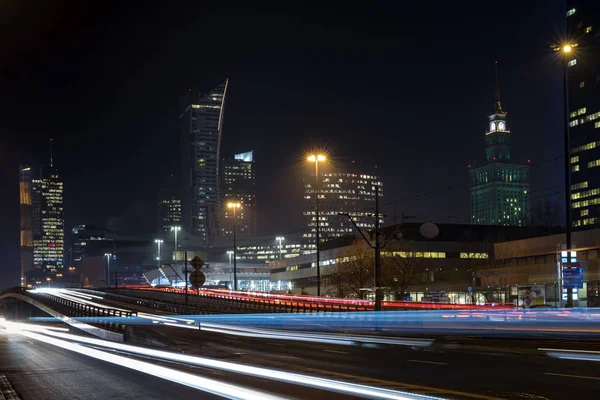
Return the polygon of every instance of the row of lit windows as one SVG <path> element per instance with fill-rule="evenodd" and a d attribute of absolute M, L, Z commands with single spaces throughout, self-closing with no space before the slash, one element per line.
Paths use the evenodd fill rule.
<path fill-rule="evenodd" d="M 581 124 L 599 119 L 600 119 L 600 112 L 596 112 L 585 117 L 586 118 L 576 119 L 572 120 L 569 124 L 570 128 L 571 127 L 577 126 Z M 599 128 L 600 126 L 600 122 L 596 122 L 594 126 L 595 128 Z M 576 115 L 576 112 L 571 112 L 572 117 Z M 584 110 L 584 113 L 586 109 L 585 107 L 579 110 Z"/>
<path fill-rule="evenodd" d="M 600 166 L 600 159 L 596 160 L 594 160 L 587 163 L 587 167 L 589 168 L 593 168 L 599 166 Z"/>
<path fill-rule="evenodd" d="M 591 142 L 584 145 L 578 146 L 574 148 L 571 149 L 571 153 L 575 153 L 587 150 L 593 149 L 599 146 L 600 146 L 600 141 L 594 141 L 596 142 Z"/>
<path fill-rule="evenodd" d="M 576 200 L 582 198 L 598 195 L 600 195 L 600 189 L 592 189 L 590 190 L 584 191 L 582 192 L 574 193 L 571 195 L 573 200 Z"/>
<path fill-rule="evenodd" d="M 595 224 L 599 222 L 599 219 L 596 217 L 590 217 L 592 218 L 587 218 L 579 220 L 573 221 L 573 226 L 575 227 L 582 226 L 591 225 Z"/>
<path fill-rule="evenodd" d="M 584 181 L 586 182 L 583 182 L 571 185 L 571 189 L 574 190 L 582 189 L 583 188 L 587 188 L 588 186 L 588 181 Z"/>
<path fill-rule="evenodd" d="M 579 109 L 570 113 L 570 118 L 573 118 L 577 116 L 585 114 L 587 111 L 586 107 L 583 107 Z"/>
<path fill-rule="evenodd" d="M 572 208 L 575 209 L 585 207 L 587 207 L 591 205 L 595 205 L 600 204 L 600 198 L 595 198 L 593 199 L 585 200 L 572 203 Z"/>

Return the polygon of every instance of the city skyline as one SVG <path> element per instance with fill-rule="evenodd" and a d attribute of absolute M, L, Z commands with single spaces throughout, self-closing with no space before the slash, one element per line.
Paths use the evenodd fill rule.
<path fill-rule="evenodd" d="M 48 89 L 33 101 L 45 103 L 38 116 L 47 128 L 34 121 L 30 131 L 9 120 L 4 159 L 13 172 L 5 187 L 14 187 L 14 172 L 18 165 L 39 157 L 48 134 L 56 137 L 56 152 L 62 157 L 61 172 L 69 190 L 65 193 L 67 226 L 90 222 L 102 227 L 107 221 L 145 233 L 155 228 L 155 204 L 157 179 L 179 169 L 176 117 L 179 113 L 177 98 L 192 84 L 203 91 L 230 77 L 222 154 L 250 147 L 263 162 L 257 168 L 259 193 L 264 193 L 257 205 L 260 235 L 280 231 L 278 220 L 287 219 L 290 232 L 302 228 L 302 217 L 288 211 L 301 208 L 301 166 L 305 149 L 325 147 L 332 149 L 332 157 L 341 161 L 359 160 L 379 167 L 387 190 L 381 206 L 391 222 L 403 212 L 423 220 L 462 222 L 469 219 L 465 167 L 482 146 L 476 138 L 484 125 L 492 86 L 486 66 L 495 58 L 503 64 L 506 86 L 511 87 L 527 79 L 529 88 L 505 94 L 511 107 L 513 129 L 529 133 L 514 142 L 517 152 L 531 155 L 532 164 L 555 159 L 560 153 L 560 118 L 546 109 L 553 104 L 560 110 L 560 65 L 549 52 L 547 44 L 556 38 L 564 13 L 559 3 L 554 8 L 539 4 L 524 6 L 517 2 L 508 2 L 500 12 L 500 25 L 526 11 L 533 16 L 529 25 L 502 32 L 503 42 L 491 50 L 487 44 L 497 31 L 474 20 L 467 26 L 455 28 L 466 38 L 469 52 L 454 58 L 442 47 L 434 56 L 425 51 L 448 26 L 446 13 L 414 7 L 411 12 L 431 19 L 427 34 L 413 44 L 394 40 L 399 50 L 383 68 L 356 58 L 345 68 L 355 51 L 366 51 L 371 35 L 342 22 L 340 27 L 350 39 L 334 53 L 323 53 L 315 38 L 323 38 L 323 44 L 335 41 L 336 33 L 323 27 L 307 36 L 298 36 L 284 25 L 269 18 L 291 41 L 291 48 L 275 56 L 261 47 L 255 49 L 258 62 L 245 65 L 221 50 L 222 43 L 209 46 L 218 55 L 198 69 L 193 57 L 181 73 L 157 80 L 151 91 L 143 74 L 129 81 L 127 89 L 113 84 L 122 80 L 121 71 L 93 75 L 101 78 L 88 87 L 90 73 L 99 67 L 79 61 L 83 81 L 61 89 L 45 84 Z M 555 162 L 549 161 L 532 167 L 532 181 L 542 190 L 554 184 L 548 177 L 557 173 Z M 113 50 L 89 39 L 85 49 L 74 42 L 73 52 L 92 51 L 93 57 L 106 56 Z M 14 228 L 3 235 L 10 263 L 19 262 Z M 57 71 L 44 52 L 39 65 L 49 66 L 49 74 L 63 73 L 68 81 L 73 70 Z M 395 38 L 407 30 L 394 34 L 386 24 L 378 24 L 371 33 Z M 75 117 L 65 130 L 61 110 L 69 104 Z M 144 64 L 144 71 L 163 71 L 157 61 Z M 97 92 L 90 103 L 72 101 L 91 92 Z M 482 4 L 470 12 L 484 16 L 491 10 Z M 10 68 L 23 67 L 24 59 L 14 56 Z M 81 36 L 92 40 L 98 33 L 92 27 Z M 2 202 L 6 210 L 15 210 L 16 201 Z M 232 20 L 243 21 L 243 13 L 228 13 Z M 560 202 L 562 197 L 548 190 L 548 199 Z M 385 85 L 372 85 L 378 76 L 386 76 Z M 405 63 L 401 51 L 413 54 L 411 62 Z M 37 76 L 41 72 L 30 65 L 23 68 Z M 355 99 L 379 99 L 361 106 Z M 441 67 L 449 78 L 434 78 Z M 88 11 L 74 10 L 73 21 Z M 21 101 L 16 88 L 7 87 L 15 93 L 15 103 Z M 398 17 L 398 8 L 389 12 L 391 20 Z M 306 48 L 314 43 L 318 58 Z M 89 170 L 93 180 L 80 173 L 82 169 Z M 268 186 L 274 181 L 282 183 L 276 190 Z M 124 56 L 114 62 L 136 61 Z M 82 140 L 86 131 L 95 141 Z M 183 65 L 166 63 L 166 70 Z M 177 55 L 183 48 L 179 47 L 168 50 Z M 8 214 L 11 227 L 19 223 Z M 364 71 L 359 81 L 353 70 Z M 224 42 L 232 42 L 233 35 L 223 37 Z M 124 195 L 132 196 L 131 201 L 121 202 Z M 73 28 L 67 23 L 59 34 Z M 290 28 L 299 22 L 288 18 Z M 439 189 L 436 196 L 422 195 Z M 252 37 L 260 37 L 260 32 L 250 31 Z M 141 24 L 140 33 L 151 27 Z M 24 118 L 18 109 L 14 118 Z M 162 46 L 152 52 L 166 52 Z M 49 101 L 52 93 L 58 101 Z M 116 43 L 109 36 L 106 43 Z M 28 136 L 28 145 L 21 140 Z"/>

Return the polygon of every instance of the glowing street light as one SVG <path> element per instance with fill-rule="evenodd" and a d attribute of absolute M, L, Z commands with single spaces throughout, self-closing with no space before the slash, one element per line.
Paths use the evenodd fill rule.
<path fill-rule="evenodd" d="M 173 232 L 174 232 L 174 261 L 176 261 L 177 257 L 178 246 L 177 245 L 177 240 L 178 232 L 181 231 L 181 227 L 179 226 L 173 226 L 169 229 Z"/>
<path fill-rule="evenodd" d="M 109 281 L 110 277 L 110 259 L 112 255 L 112 253 L 105 253 L 104 256 L 107 257 L 106 277 L 106 285 L 110 287 Z"/>
<path fill-rule="evenodd" d="M 161 239 L 155 239 L 155 243 L 157 244 L 157 248 L 158 252 L 157 259 L 158 264 L 157 269 L 158 274 L 157 275 L 157 286 L 161 285 L 160 284 L 160 280 L 161 274 L 160 270 L 161 264 L 161 245 L 164 241 Z"/>
<path fill-rule="evenodd" d="M 233 264 L 234 278 L 233 276 L 234 284 L 234 290 L 237 290 L 237 269 L 236 254 L 237 250 L 236 241 L 236 233 L 237 215 L 236 210 L 242 206 L 239 202 L 227 202 L 227 207 L 233 210 L 233 216 L 234 220 L 233 229 Z"/>
<path fill-rule="evenodd" d="M 286 239 L 285 238 L 281 236 L 279 236 L 275 238 L 279 243 L 279 258 L 281 261 L 282 257 L 282 241 Z"/>
<path fill-rule="evenodd" d="M 316 212 L 316 257 L 317 279 L 317 296 L 320 296 L 320 287 L 321 289 L 320 280 L 320 249 L 319 208 L 319 175 L 318 170 L 319 162 L 323 162 L 327 159 L 325 155 L 319 154 L 312 154 L 307 157 L 307 161 L 312 163 L 313 161 L 315 164 L 315 178 Z"/>
<path fill-rule="evenodd" d="M 566 250 L 571 252 L 572 243 L 571 239 L 572 221 L 572 214 L 571 216 L 572 207 L 570 171 L 570 128 L 569 113 L 568 90 L 568 68 L 576 63 L 576 61 L 572 54 L 577 44 L 569 43 L 551 46 L 555 52 L 560 52 L 563 59 L 563 86 L 564 130 L 564 148 L 565 188 L 565 200 L 566 222 Z M 567 300 L 566 307 L 573 307 L 573 288 L 567 288 Z"/>

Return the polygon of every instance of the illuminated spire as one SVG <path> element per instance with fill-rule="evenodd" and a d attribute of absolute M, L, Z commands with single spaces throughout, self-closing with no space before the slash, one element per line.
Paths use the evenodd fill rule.
<path fill-rule="evenodd" d="M 506 115 L 507 113 L 503 110 L 500 97 L 499 82 L 498 65 L 498 61 L 494 62 L 495 67 L 496 89 L 495 95 L 496 99 L 495 102 L 494 110 L 496 114 L 501 114 Z"/>

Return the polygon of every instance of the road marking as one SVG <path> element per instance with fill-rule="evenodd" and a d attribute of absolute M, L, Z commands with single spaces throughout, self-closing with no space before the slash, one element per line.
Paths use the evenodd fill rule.
<path fill-rule="evenodd" d="M 562 374 L 554 373 L 543 373 L 546 375 L 557 376 L 568 377 L 584 379 L 600 380 L 600 377 L 581 376 L 579 375 Z"/>
<path fill-rule="evenodd" d="M 342 354 L 351 354 L 350 352 L 340 351 L 335 350 L 331 350 L 325 349 L 324 351 L 326 352 Z"/>
<path fill-rule="evenodd" d="M 20 400 L 20 397 L 19 397 L 5 374 L 0 374 L 0 398 L 7 400 Z"/>
<path fill-rule="evenodd" d="M 420 363 L 434 364 L 441 365 L 448 365 L 448 363 L 441 362 L 437 362 L 421 360 L 408 359 L 405 361 Z"/>
<path fill-rule="evenodd" d="M 349 374 L 334 372 L 315 368 L 303 367 L 304 370 L 311 371 L 322 376 L 337 376 L 341 378 L 351 379 L 356 382 L 370 382 L 382 385 L 388 385 L 394 387 L 401 387 L 404 389 L 427 391 L 432 393 L 450 395 L 454 395 L 462 397 L 484 400 L 505 400 L 501 398 L 477 394 L 433 387 L 397 382 L 375 378 L 371 378 Z"/>

